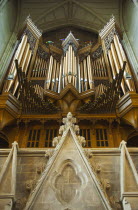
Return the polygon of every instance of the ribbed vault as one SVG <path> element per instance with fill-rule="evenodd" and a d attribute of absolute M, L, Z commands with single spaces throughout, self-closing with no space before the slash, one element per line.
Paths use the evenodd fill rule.
<path fill-rule="evenodd" d="M 121 2 L 118 0 L 84 0 L 86 1 L 80 0 L 50 0 L 52 1 L 44 0 L 22 0 L 20 6 L 20 25 L 22 24 L 25 19 L 28 15 L 31 15 L 31 17 L 38 27 L 44 32 L 50 30 L 56 29 L 57 27 L 61 27 L 69 25 L 71 26 L 75 26 L 92 31 L 97 32 L 102 28 L 110 18 L 112 14 L 116 17 L 117 22 L 120 24 L 120 17 L 119 19 L 120 8 Z"/>

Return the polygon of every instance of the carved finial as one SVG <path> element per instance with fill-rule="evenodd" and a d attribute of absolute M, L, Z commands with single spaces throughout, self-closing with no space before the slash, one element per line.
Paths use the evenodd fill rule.
<path fill-rule="evenodd" d="M 62 135 L 65 130 L 70 127 L 72 127 L 77 134 L 79 134 L 79 126 L 78 125 L 74 125 L 76 122 L 76 118 L 73 117 L 71 112 L 68 113 L 66 118 L 62 118 L 64 119 L 62 121 L 64 125 L 60 126 L 59 133 L 60 134 Z"/>
<path fill-rule="evenodd" d="M 17 147 L 17 149 L 19 149 L 18 142 L 14 141 L 12 144 L 12 147 Z"/>
<path fill-rule="evenodd" d="M 57 136 L 59 137 L 54 137 L 52 144 L 53 147 L 56 147 L 59 142 L 61 138 L 61 136 Z"/>
<path fill-rule="evenodd" d="M 127 142 L 123 140 L 122 140 L 120 144 L 119 149 L 123 148 L 122 147 L 122 146 L 126 146 Z"/>
<path fill-rule="evenodd" d="M 18 144 L 15 140 L 12 144 L 13 146 L 18 145 Z"/>
<path fill-rule="evenodd" d="M 76 118 L 73 117 L 71 112 L 68 112 L 67 117 L 62 119 L 64 120 L 62 122 L 67 126 L 72 126 L 75 122 L 76 124 Z"/>
<path fill-rule="evenodd" d="M 78 136 L 78 140 L 79 142 L 83 147 L 86 146 L 86 141 L 84 137 L 82 136 Z"/>
<path fill-rule="evenodd" d="M 64 123 L 66 127 L 71 126 L 71 128 L 74 124 L 75 122 L 76 124 L 76 118 L 73 117 L 71 112 L 70 111 L 67 115 L 67 118 L 63 118 L 63 123 Z"/>
<path fill-rule="evenodd" d="M 72 129 L 75 134 L 79 134 L 79 132 L 80 130 L 78 125 L 75 125 L 76 121 L 76 117 L 75 119 L 70 111 L 69 113 L 68 113 L 66 118 L 62 118 L 64 119 L 62 121 L 64 125 L 60 126 L 59 133 L 61 135 L 63 135 L 64 132 L 70 128 L 71 129 Z M 77 136 L 77 139 L 80 144 L 80 145 L 84 146 L 86 145 L 86 141 L 84 137 L 82 136 Z M 61 139 L 61 136 L 57 136 L 59 137 L 55 137 L 53 140 L 52 145 L 54 147 L 56 147 Z"/>

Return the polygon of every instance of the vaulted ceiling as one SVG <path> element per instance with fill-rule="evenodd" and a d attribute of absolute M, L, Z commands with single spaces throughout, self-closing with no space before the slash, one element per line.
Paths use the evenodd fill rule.
<path fill-rule="evenodd" d="M 30 15 L 32 19 L 38 27 L 40 29 L 44 32 L 55 29 L 59 27 L 70 25 L 96 32 L 103 28 L 104 25 L 108 22 L 112 15 L 114 15 L 119 25 L 120 23 L 120 14 L 121 0 L 24 0 L 20 1 L 20 22 L 19 20 L 20 26 L 29 14 Z"/>

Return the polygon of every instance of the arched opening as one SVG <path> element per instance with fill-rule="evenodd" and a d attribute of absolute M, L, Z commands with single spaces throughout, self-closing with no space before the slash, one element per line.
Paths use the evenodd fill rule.
<path fill-rule="evenodd" d="M 9 145 L 7 137 L 2 133 L 0 133 L 0 148 L 9 148 Z"/>
<path fill-rule="evenodd" d="M 128 139 L 127 143 L 127 147 L 138 147 L 138 135 L 134 136 L 129 139 Z"/>

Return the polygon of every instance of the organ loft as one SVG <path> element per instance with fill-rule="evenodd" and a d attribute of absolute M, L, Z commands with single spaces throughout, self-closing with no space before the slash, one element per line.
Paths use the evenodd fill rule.
<path fill-rule="evenodd" d="M 113 16 L 98 34 L 79 29 L 71 26 L 43 33 L 42 33 L 28 16 L 18 35 L 17 40 L 4 80 L 3 78 L 0 96 L 0 164 L 1 168 L 0 175 L 0 209 L 51 210 L 57 209 L 70 210 L 113 209 L 138 210 L 138 176 L 137 172 L 138 166 L 138 119 L 138 87 L 136 76 L 125 51 L 122 40 L 122 34 Z"/>

